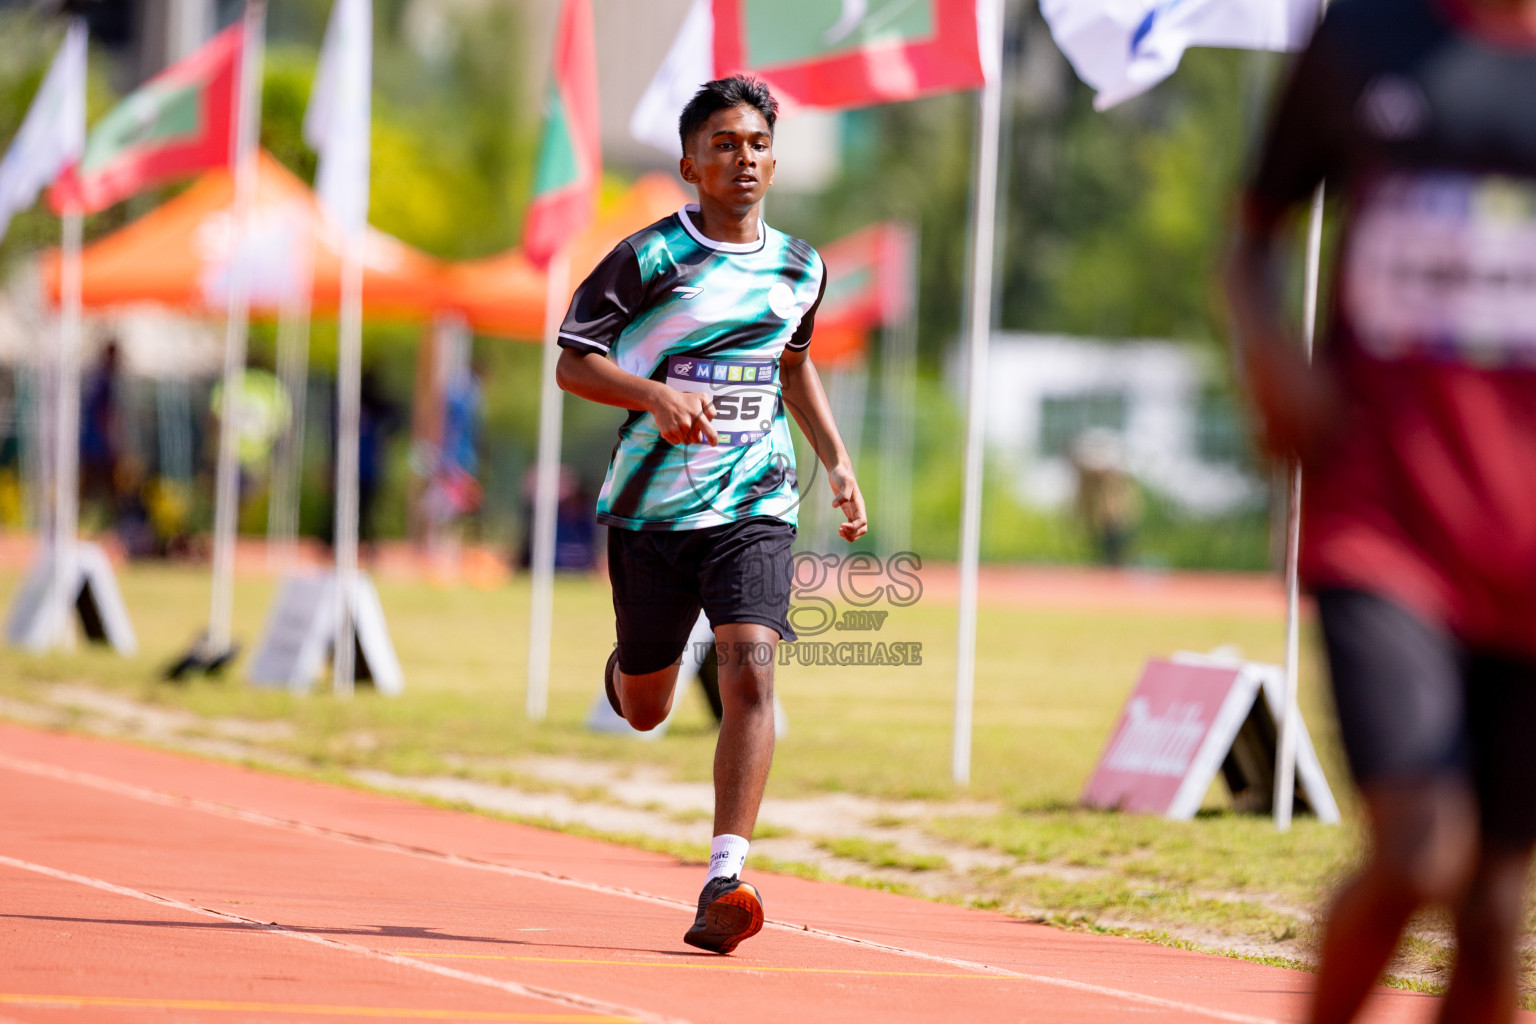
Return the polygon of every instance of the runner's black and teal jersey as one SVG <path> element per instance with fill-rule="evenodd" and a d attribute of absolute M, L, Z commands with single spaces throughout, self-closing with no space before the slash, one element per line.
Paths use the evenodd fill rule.
<path fill-rule="evenodd" d="M 598 501 L 598 522 L 632 530 L 686 530 L 719 525 L 754 516 L 771 516 L 795 525 L 798 500 L 793 446 L 779 390 L 778 359 L 785 348 L 806 349 L 826 279 L 823 261 L 809 244 L 760 223 L 757 242 L 724 244 L 704 237 L 689 215 L 692 205 L 622 241 L 578 287 L 559 334 L 561 347 L 611 356 L 622 370 L 684 390 L 710 393 L 721 444 L 673 445 L 662 440 L 651 414 L 633 411 L 621 430 Z"/>

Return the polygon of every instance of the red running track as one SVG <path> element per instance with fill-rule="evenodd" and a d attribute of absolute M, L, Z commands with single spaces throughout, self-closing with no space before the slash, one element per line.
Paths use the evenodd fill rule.
<path fill-rule="evenodd" d="M 1300 1019 L 1309 975 L 1117 938 L 1068 933 L 998 915 L 831 884 L 757 874 L 771 923 L 729 958 L 700 953 L 681 943 L 703 871 L 666 857 L 383 796 L 98 740 L 0 726 L 0 1022 L 393 1020 L 567 1022 L 923 1022 L 1002 1021 L 1290 1022 Z M 1436 1000 L 1382 989 L 1370 1007 L 1370 1024 L 1429 1021 Z"/>

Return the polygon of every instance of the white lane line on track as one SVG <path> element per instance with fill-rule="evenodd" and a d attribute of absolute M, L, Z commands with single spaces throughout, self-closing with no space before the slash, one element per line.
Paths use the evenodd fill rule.
<path fill-rule="evenodd" d="M 664 906 L 696 909 L 693 902 L 543 871 L 535 871 L 320 826 L 205 800 L 148 789 L 100 776 L 0 754 L 0 766 L 24 773 L 63 781 L 166 807 L 195 810 L 220 817 L 435 861 L 440 863 L 555 884 Z M 1048 975 L 1033 974 L 877 942 L 801 924 L 768 920 L 767 927 L 894 955 L 1009 977 L 1057 988 L 1119 1000 L 1138 1005 L 1186 1013 L 1231 1024 L 1289 1024 L 1275 1018 L 1255 1016 L 1122 989 Z"/>
<path fill-rule="evenodd" d="M 372 959 L 501 990 L 514 995 L 550 1002 L 596 1014 L 651 1024 L 689 1024 L 681 1019 L 662 1016 L 579 995 L 498 979 L 331 938 L 304 932 L 134 889 L 103 880 L 0 854 L 0 864 L 186 912 L 259 931 L 360 955 Z"/>

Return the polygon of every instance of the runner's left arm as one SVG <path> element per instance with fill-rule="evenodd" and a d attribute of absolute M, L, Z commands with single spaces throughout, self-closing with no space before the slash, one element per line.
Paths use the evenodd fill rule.
<path fill-rule="evenodd" d="M 779 362 L 782 394 L 786 405 L 827 471 L 829 483 L 834 493 L 833 506 L 842 509 L 846 521 L 838 526 L 840 535 L 850 543 L 865 535 L 868 526 L 864 501 L 817 372 L 809 357 L 808 348 L 786 347 Z"/>

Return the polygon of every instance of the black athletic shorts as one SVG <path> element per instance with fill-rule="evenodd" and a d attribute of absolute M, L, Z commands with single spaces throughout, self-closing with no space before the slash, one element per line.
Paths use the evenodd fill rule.
<path fill-rule="evenodd" d="M 1536 662 L 1491 652 L 1468 650 L 1458 639 L 1388 599 L 1359 589 L 1330 589 L 1317 594 L 1339 723 L 1348 759 L 1357 783 L 1393 782 L 1412 783 L 1435 779 L 1460 779 L 1473 786 L 1478 796 L 1484 835 L 1520 846 L 1536 840 Z"/>
<path fill-rule="evenodd" d="M 783 640 L 797 639 L 787 620 L 793 570 L 791 549 L 796 533 L 794 526 L 773 517 L 754 517 L 715 527 L 674 531 L 637 531 L 614 527 L 608 530 L 608 561 L 617 625 L 620 670 L 631 675 L 658 671 L 679 660 L 701 608 L 712 625 L 755 623 L 774 628 Z"/>

